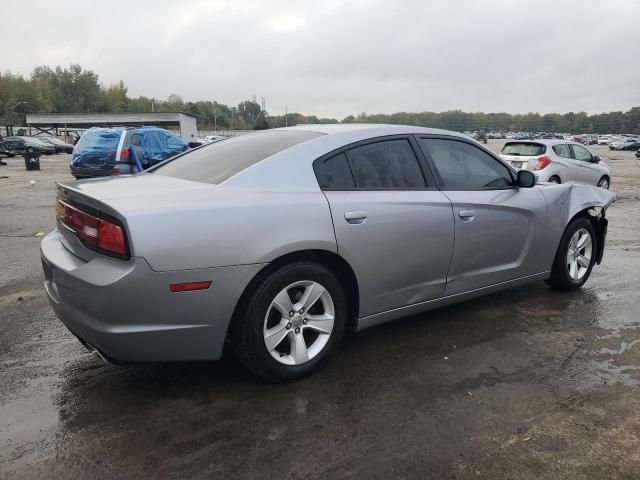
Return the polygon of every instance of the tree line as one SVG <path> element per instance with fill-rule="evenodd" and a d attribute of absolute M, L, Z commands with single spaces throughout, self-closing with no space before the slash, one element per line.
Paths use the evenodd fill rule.
<path fill-rule="evenodd" d="M 28 77 L 10 72 L 0 73 L 0 125 L 13 125 L 24 124 L 24 114 L 29 113 L 171 112 L 180 111 L 198 116 L 198 125 L 201 130 L 224 129 L 262 129 L 308 123 L 341 123 L 335 118 L 323 118 L 294 112 L 287 115 L 269 115 L 255 100 L 245 100 L 236 105 L 228 105 L 211 100 L 186 101 L 176 94 L 169 95 L 165 100 L 143 96 L 131 97 L 123 80 L 107 86 L 101 83 L 98 74 L 74 64 L 67 67 L 37 66 Z M 584 133 L 640 133 L 640 107 L 634 107 L 625 112 L 620 111 L 588 115 L 584 112 L 554 113 L 548 114 L 530 113 L 522 114 L 465 112 L 458 110 L 442 112 L 401 112 L 390 114 L 372 114 L 362 113 L 356 116 L 350 115 L 341 120 L 342 123 L 366 122 L 415 125 L 459 131 L 470 131 L 482 127 L 495 131 L 532 131 Z"/>

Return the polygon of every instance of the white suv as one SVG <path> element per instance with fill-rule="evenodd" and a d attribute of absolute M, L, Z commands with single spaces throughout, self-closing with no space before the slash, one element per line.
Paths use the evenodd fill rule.
<path fill-rule="evenodd" d="M 534 141 L 511 141 L 506 143 L 501 151 L 500 156 L 515 168 L 533 171 L 539 182 L 588 184 L 608 189 L 611 181 L 611 170 L 598 156 L 594 155 L 586 148 L 578 143 L 564 140 L 536 140 Z"/>

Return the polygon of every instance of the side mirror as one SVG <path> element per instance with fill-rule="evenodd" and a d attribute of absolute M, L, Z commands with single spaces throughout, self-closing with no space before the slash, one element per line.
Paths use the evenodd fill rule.
<path fill-rule="evenodd" d="M 592 158 L 592 163 L 598 163 L 602 160 L 601 159 L 598 155 L 594 155 Z"/>
<path fill-rule="evenodd" d="M 517 173 L 517 186 L 524 188 L 530 188 L 534 186 L 536 182 L 536 178 L 534 174 L 527 170 L 519 170 Z"/>

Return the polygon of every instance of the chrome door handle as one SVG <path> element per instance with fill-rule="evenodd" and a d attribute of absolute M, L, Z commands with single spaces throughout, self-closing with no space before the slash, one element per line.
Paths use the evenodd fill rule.
<path fill-rule="evenodd" d="M 470 221 L 474 220 L 475 216 L 475 211 L 473 210 L 460 210 L 459 213 L 459 217 L 464 221 Z"/>
<path fill-rule="evenodd" d="M 344 217 L 347 222 L 351 224 L 361 224 L 365 223 L 368 215 L 368 211 L 349 211 L 344 213 Z"/>

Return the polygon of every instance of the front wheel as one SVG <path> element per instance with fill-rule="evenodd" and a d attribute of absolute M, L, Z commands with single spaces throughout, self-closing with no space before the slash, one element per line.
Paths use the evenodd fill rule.
<path fill-rule="evenodd" d="M 608 190 L 610 186 L 610 182 L 608 177 L 604 176 L 599 180 L 599 181 L 597 185 L 599 187 Z"/>
<path fill-rule="evenodd" d="M 297 379 L 317 371 L 339 344 L 344 334 L 347 316 L 347 303 L 341 284 L 332 272 L 319 264 L 308 262 L 297 262 L 284 266 L 268 275 L 247 300 L 245 305 L 240 304 L 232 328 L 232 340 L 234 352 L 238 358 L 249 370 L 268 381 L 283 382 Z"/>
<path fill-rule="evenodd" d="M 580 217 L 570 223 L 562 237 L 552 268 L 550 278 L 545 282 L 554 289 L 567 291 L 582 287 L 589 277 L 595 262 L 596 244 L 596 233 L 590 221 L 584 217 Z"/>

